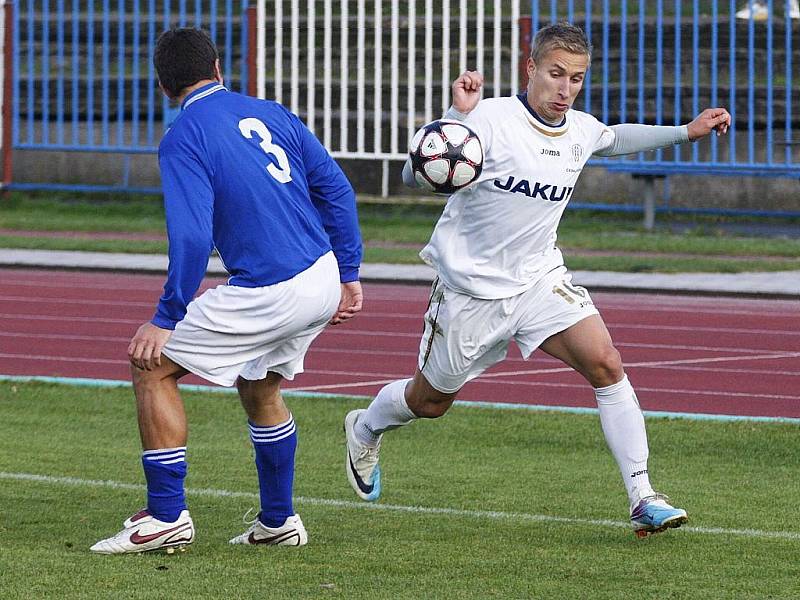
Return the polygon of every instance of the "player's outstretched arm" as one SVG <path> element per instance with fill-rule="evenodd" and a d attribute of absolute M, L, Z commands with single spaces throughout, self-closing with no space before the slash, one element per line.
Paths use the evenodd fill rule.
<path fill-rule="evenodd" d="M 731 116 L 725 108 L 710 108 L 705 110 L 687 125 L 675 126 L 662 126 L 625 123 L 608 127 L 601 138 L 601 145 L 592 153 L 597 156 L 616 156 L 651 150 L 668 146 L 699 140 L 714 131 L 719 135 L 726 133 L 731 123 Z"/>
<path fill-rule="evenodd" d="M 718 136 L 726 133 L 731 124 L 731 116 L 725 108 L 708 108 L 703 111 L 692 121 L 687 126 L 689 138 L 690 141 L 696 141 L 708 135 L 715 130 Z"/>
<path fill-rule="evenodd" d="M 330 324 L 336 325 L 350 319 L 362 310 L 363 302 L 363 294 L 361 285 L 359 281 L 341 283 L 341 299 L 337 311 L 330 321 Z"/>
<path fill-rule="evenodd" d="M 466 71 L 453 81 L 452 88 L 452 108 L 463 115 L 470 113 L 477 105 L 480 100 L 481 95 L 481 91 L 484 81 L 483 75 L 476 71 Z"/>

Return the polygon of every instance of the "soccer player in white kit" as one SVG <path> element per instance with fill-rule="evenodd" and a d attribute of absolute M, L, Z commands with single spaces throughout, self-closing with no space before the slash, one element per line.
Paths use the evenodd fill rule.
<path fill-rule="evenodd" d="M 583 375 L 594 388 L 604 435 L 622 474 L 630 502 L 630 518 L 637 535 L 642 536 L 686 523 L 686 511 L 669 505 L 667 497 L 654 491 L 648 478 L 648 448 L 643 413 L 605 325 L 585 288 L 573 285 L 556 242 L 556 229 L 582 169 L 591 155 L 609 156 L 632 153 L 699 139 L 715 131 L 722 135 L 730 124 L 730 116 L 724 108 L 707 109 L 686 126 L 669 127 L 626 124 L 607 127 L 592 116 L 571 108 L 582 86 L 590 61 L 591 47 L 581 29 L 563 21 L 541 29 L 535 37 L 527 64 L 528 83 L 526 92 L 517 96 L 479 100 L 483 77 L 474 71 L 462 74 L 453 84 L 453 105 L 444 117 L 463 121 L 477 132 L 486 154 L 482 173 L 475 184 L 451 196 L 421 257 L 438 271 L 427 310 L 415 376 L 386 385 L 367 408 L 349 412 L 345 420 L 347 477 L 359 498 L 376 501 L 381 491 L 378 457 L 382 434 L 417 419 L 442 417 L 466 383 L 506 357 L 508 344 L 513 338 L 526 360 L 537 347 L 559 359 Z M 404 181 L 413 186 L 408 161 L 404 170 Z"/>

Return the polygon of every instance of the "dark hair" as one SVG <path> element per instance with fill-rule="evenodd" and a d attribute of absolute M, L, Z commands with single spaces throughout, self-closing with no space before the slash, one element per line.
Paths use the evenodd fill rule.
<path fill-rule="evenodd" d="M 575 54 L 585 54 L 591 59 L 592 46 L 581 28 L 566 21 L 560 21 L 541 28 L 536 34 L 531 47 L 530 58 L 537 64 L 546 54 L 555 49 L 562 49 Z"/>
<path fill-rule="evenodd" d="M 159 82 L 166 92 L 172 96 L 179 96 L 183 89 L 205 79 L 215 79 L 215 64 L 218 59 L 218 52 L 208 33 L 200 29 L 192 28 L 171 28 L 160 35 L 156 43 L 153 60 Z"/>

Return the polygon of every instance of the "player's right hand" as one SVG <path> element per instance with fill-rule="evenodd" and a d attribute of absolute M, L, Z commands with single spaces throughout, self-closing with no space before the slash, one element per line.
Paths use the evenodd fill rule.
<path fill-rule="evenodd" d="M 361 285 L 359 281 L 353 281 L 341 284 L 341 296 L 339 305 L 336 312 L 329 322 L 331 325 L 336 325 L 350 319 L 363 309 L 363 293 Z"/>
<path fill-rule="evenodd" d="M 452 83 L 452 104 L 454 109 L 462 113 L 467 114 L 473 110 L 477 105 L 481 96 L 481 91 L 484 81 L 483 75 L 476 71 L 465 71 Z"/>
<path fill-rule="evenodd" d="M 128 354 L 130 362 L 139 369 L 150 371 L 161 366 L 161 354 L 163 347 L 167 342 L 173 331 L 158 327 L 150 322 L 147 322 L 140 326 L 131 341 L 128 347 Z"/>

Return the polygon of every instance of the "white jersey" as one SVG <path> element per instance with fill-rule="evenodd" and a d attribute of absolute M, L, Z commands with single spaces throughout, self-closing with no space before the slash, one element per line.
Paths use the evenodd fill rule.
<path fill-rule="evenodd" d="M 475 130 L 482 142 L 485 158 L 482 172 L 477 182 L 468 189 L 459 191 L 450 197 L 428 243 L 419 254 L 423 260 L 436 269 L 440 278 L 451 288 L 477 298 L 494 299 L 511 297 L 529 289 L 545 274 L 563 264 L 563 257 L 555 244 L 558 224 L 572 194 L 579 175 L 590 156 L 613 142 L 614 133 L 591 115 L 573 109 L 567 112 L 561 126 L 549 126 L 535 116 L 520 96 L 482 100 L 463 122 Z"/>

